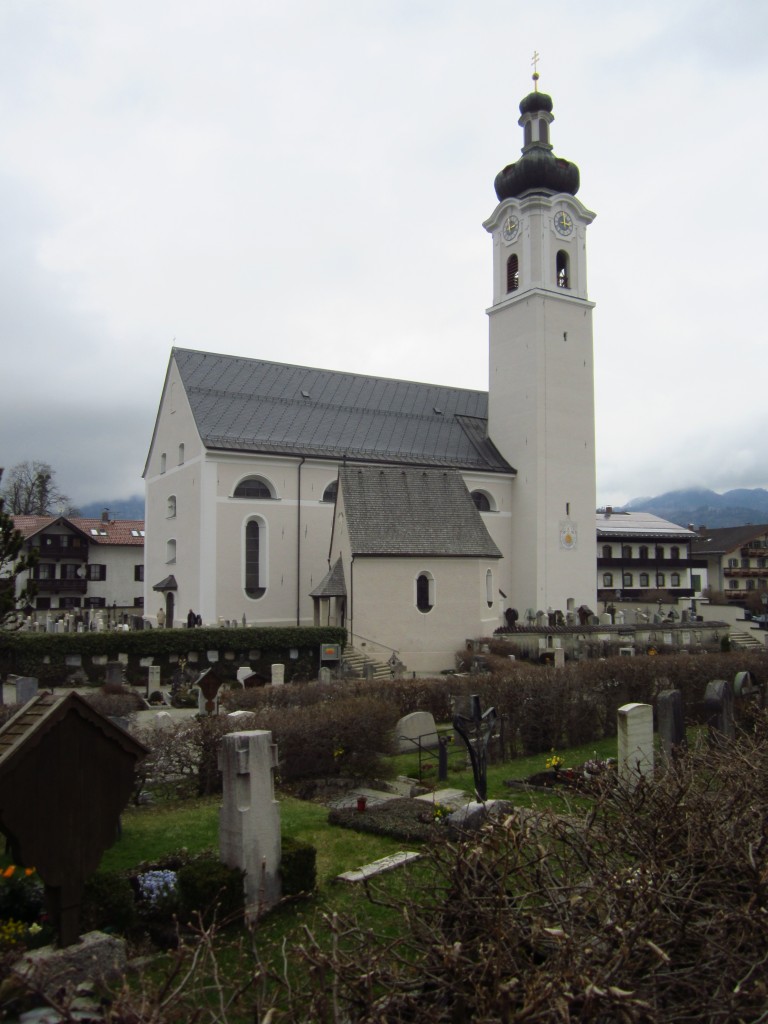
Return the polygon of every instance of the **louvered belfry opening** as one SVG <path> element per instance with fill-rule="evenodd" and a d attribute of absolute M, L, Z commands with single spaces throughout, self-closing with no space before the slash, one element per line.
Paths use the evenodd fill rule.
<path fill-rule="evenodd" d="M 507 292 L 511 292 L 517 290 L 519 286 L 519 260 L 517 254 L 513 253 L 509 257 L 507 261 Z"/>

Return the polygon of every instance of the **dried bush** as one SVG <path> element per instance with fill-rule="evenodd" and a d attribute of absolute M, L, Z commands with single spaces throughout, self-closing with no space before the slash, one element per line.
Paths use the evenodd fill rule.
<path fill-rule="evenodd" d="M 768 833 L 764 810 L 768 796 L 768 721 L 763 715 L 754 734 L 726 747 L 702 747 L 631 789 L 617 785 L 604 793 L 586 818 L 521 812 L 457 845 L 439 844 L 430 850 L 434 875 L 428 887 L 401 902 L 402 931 L 395 939 L 377 940 L 348 921 L 333 918 L 331 943 L 312 935 L 297 954 L 306 962 L 306 988 L 293 994 L 291 1020 L 448 1024 L 455 1021 L 504 1022 L 620 1021 L 659 1024 L 765 1020 L 767 1000 L 766 965 L 768 958 Z"/>

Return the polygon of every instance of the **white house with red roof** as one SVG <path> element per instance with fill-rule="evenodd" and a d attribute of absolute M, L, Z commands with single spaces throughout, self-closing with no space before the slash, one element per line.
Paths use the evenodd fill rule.
<path fill-rule="evenodd" d="M 120 614 L 143 615 L 144 543 L 144 520 L 111 520 L 106 509 L 100 518 L 53 516 L 14 516 L 14 526 L 24 537 L 27 548 L 35 550 L 39 559 L 32 575 L 37 590 L 30 607 L 35 612 L 61 612 L 104 608 Z"/>

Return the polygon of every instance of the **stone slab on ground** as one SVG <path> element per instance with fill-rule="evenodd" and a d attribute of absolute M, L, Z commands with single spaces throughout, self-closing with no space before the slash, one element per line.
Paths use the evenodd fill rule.
<path fill-rule="evenodd" d="M 454 788 L 448 788 L 417 796 L 416 799 L 426 803 L 437 803 L 455 810 L 461 808 L 470 802 L 471 798 L 462 790 Z"/>
<path fill-rule="evenodd" d="M 395 792 L 387 792 L 363 787 L 359 787 L 349 791 L 342 796 L 328 803 L 328 807 L 332 809 L 346 809 L 356 807 L 358 798 L 364 797 L 369 808 L 391 800 L 402 798 L 402 794 Z"/>
<path fill-rule="evenodd" d="M 97 931 L 85 933 L 75 944 L 61 949 L 50 946 L 27 952 L 12 966 L 13 973 L 49 998 L 55 998 L 60 990 L 68 988 L 74 989 L 86 981 L 101 989 L 106 990 L 124 977 L 127 960 L 125 939 Z"/>
<path fill-rule="evenodd" d="M 394 869 L 421 857 L 421 853 L 410 851 L 401 851 L 380 859 L 360 868 L 345 872 L 337 876 L 337 881 L 352 883 L 362 881 L 380 874 Z"/>

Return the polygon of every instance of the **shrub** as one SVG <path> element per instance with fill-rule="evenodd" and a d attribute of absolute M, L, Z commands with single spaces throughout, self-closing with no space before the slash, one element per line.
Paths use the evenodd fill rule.
<path fill-rule="evenodd" d="M 316 849 L 313 845 L 291 837 L 282 837 L 282 843 L 280 873 L 283 896 L 292 896 L 312 892 L 316 886 Z"/>
<path fill-rule="evenodd" d="M 0 872 L 0 918 L 10 919 L 27 924 L 36 923 L 44 912 L 44 891 L 42 882 L 34 869 L 27 869 L 14 865 L 10 865 Z"/>
<path fill-rule="evenodd" d="M 139 920 L 134 892 L 129 879 L 124 873 L 113 871 L 98 871 L 85 882 L 81 910 L 81 931 L 110 929 L 126 935 L 134 930 Z"/>
<path fill-rule="evenodd" d="M 241 869 L 229 867 L 213 856 L 195 858 L 178 870 L 177 879 L 180 919 L 185 922 L 200 921 L 204 924 L 210 924 L 214 919 L 226 923 L 241 920 L 244 910 L 244 873 Z"/>

